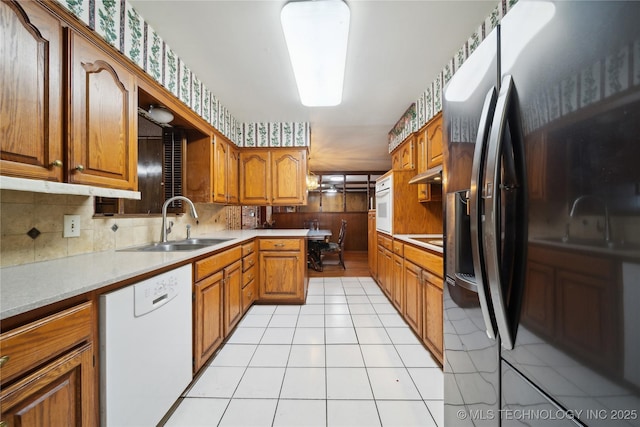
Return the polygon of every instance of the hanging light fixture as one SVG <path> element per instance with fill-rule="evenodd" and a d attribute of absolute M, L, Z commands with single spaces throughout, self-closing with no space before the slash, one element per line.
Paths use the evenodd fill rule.
<path fill-rule="evenodd" d="M 174 117 L 173 113 L 166 108 L 167 107 L 150 105 L 148 113 L 151 118 L 157 122 L 162 124 L 166 124 L 172 121 Z"/>
<path fill-rule="evenodd" d="M 341 103 L 345 68 L 350 16 L 349 6 L 341 0 L 307 0 L 305 1 L 291 1 L 284 6 L 281 12 L 281 22 L 301 101 L 304 106 L 334 106 Z"/>

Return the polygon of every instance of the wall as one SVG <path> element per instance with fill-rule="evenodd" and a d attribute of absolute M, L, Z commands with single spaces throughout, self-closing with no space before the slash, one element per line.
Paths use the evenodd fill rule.
<path fill-rule="evenodd" d="M 161 226 L 161 218 L 157 216 L 128 218 L 114 217 L 94 218 L 94 197 L 47 194 L 4 190 L 0 190 L 0 216 L 1 220 L 0 253 L 0 266 L 4 267 L 54 259 L 86 253 L 117 249 L 149 243 L 160 240 Z M 241 225 L 241 208 L 237 206 L 227 206 L 212 204 L 196 204 L 199 220 L 197 225 L 189 214 L 169 216 L 169 220 L 174 222 L 172 233 L 168 236 L 172 240 L 186 237 L 186 224 L 192 224 L 192 236 L 203 235 L 226 229 L 239 229 Z M 62 238 L 64 214 L 81 215 L 81 236 L 76 238 Z M 34 239 L 27 234 L 33 227 L 41 233 Z"/>
<path fill-rule="evenodd" d="M 302 228 L 305 221 L 318 219 L 320 229 L 330 229 L 332 233 L 331 241 L 337 241 L 342 218 L 347 220 L 347 229 L 345 239 L 345 251 L 368 251 L 367 241 L 368 235 L 367 230 L 368 224 L 367 219 L 367 212 L 294 212 L 292 213 L 272 213 L 273 218 L 276 222 L 276 228 L 285 229 Z"/>

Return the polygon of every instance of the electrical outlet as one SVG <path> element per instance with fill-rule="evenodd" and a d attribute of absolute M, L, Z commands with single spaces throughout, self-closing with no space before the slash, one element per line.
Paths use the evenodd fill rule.
<path fill-rule="evenodd" d="M 73 237 L 80 237 L 80 215 L 64 215 L 64 227 L 63 236 L 64 238 Z"/>

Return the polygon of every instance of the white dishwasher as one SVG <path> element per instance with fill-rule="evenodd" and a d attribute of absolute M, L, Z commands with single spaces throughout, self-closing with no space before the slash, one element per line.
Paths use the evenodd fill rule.
<path fill-rule="evenodd" d="M 157 424 L 192 380 L 192 327 L 191 266 L 187 265 L 161 274 L 133 285 L 100 296 L 100 410 L 102 427 L 153 426 Z"/>

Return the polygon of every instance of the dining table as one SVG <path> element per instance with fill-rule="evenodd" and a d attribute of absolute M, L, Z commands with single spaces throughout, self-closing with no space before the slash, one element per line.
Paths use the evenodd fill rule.
<path fill-rule="evenodd" d="M 306 237 L 309 242 L 308 247 L 308 265 L 316 271 L 322 271 L 321 254 L 322 243 L 327 242 L 332 235 L 331 230 L 325 229 L 310 229 Z"/>

